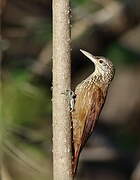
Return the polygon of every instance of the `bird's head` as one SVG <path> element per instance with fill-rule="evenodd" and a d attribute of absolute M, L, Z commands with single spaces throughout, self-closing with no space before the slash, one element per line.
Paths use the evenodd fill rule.
<path fill-rule="evenodd" d="M 103 83 L 110 83 L 112 80 L 114 76 L 115 70 L 113 65 L 112 62 L 104 57 L 98 56 L 94 56 L 88 52 L 83 50 L 80 50 L 81 52 L 93 62 L 95 66 L 95 70 L 93 74 L 95 79 L 95 81 Z"/>

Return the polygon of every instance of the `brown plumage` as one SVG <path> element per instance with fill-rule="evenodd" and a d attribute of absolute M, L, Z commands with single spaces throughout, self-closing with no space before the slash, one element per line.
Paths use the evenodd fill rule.
<path fill-rule="evenodd" d="M 88 78 L 83 81 L 76 87 L 75 94 L 76 96 L 74 110 L 72 113 L 73 133 L 73 151 L 74 149 L 73 158 L 73 174 L 75 174 L 77 166 L 80 153 L 88 138 L 91 134 L 95 125 L 97 118 L 98 118 L 104 104 L 106 98 L 107 92 L 109 85 L 113 78 L 114 74 L 114 68 L 112 63 L 108 60 L 103 57 L 96 57 L 85 51 L 81 50 L 81 52 L 85 55 L 93 62 L 95 66 L 95 70 Z"/>

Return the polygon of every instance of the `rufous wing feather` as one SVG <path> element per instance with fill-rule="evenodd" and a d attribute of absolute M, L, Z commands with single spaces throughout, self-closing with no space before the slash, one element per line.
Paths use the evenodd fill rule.
<path fill-rule="evenodd" d="M 77 87 L 75 92 L 76 96 L 75 107 L 73 112 L 72 113 L 73 133 L 73 147 L 74 151 L 73 156 L 73 174 L 75 174 L 77 167 L 79 157 L 80 153 L 88 138 L 91 134 L 95 125 L 96 120 L 98 117 L 105 101 L 105 94 L 99 87 L 93 83 L 85 82 L 87 84 L 81 84 Z"/>

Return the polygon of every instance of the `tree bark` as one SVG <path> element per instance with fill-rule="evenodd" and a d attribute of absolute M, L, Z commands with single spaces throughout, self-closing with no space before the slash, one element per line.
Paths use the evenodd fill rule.
<path fill-rule="evenodd" d="M 70 89 L 71 80 L 70 76 L 71 72 L 70 55 L 70 9 L 69 0 L 53 0 L 53 176 L 54 180 L 72 180 L 72 170 L 71 157 L 72 159 L 71 152 L 71 121 L 69 107 L 69 100 L 66 91 Z"/>

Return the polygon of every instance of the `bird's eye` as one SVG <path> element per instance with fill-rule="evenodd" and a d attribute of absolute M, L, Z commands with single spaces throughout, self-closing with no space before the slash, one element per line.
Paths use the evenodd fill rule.
<path fill-rule="evenodd" d="M 103 61 L 104 60 L 99 60 L 99 64 L 100 62 L 102 65 Z"/>

